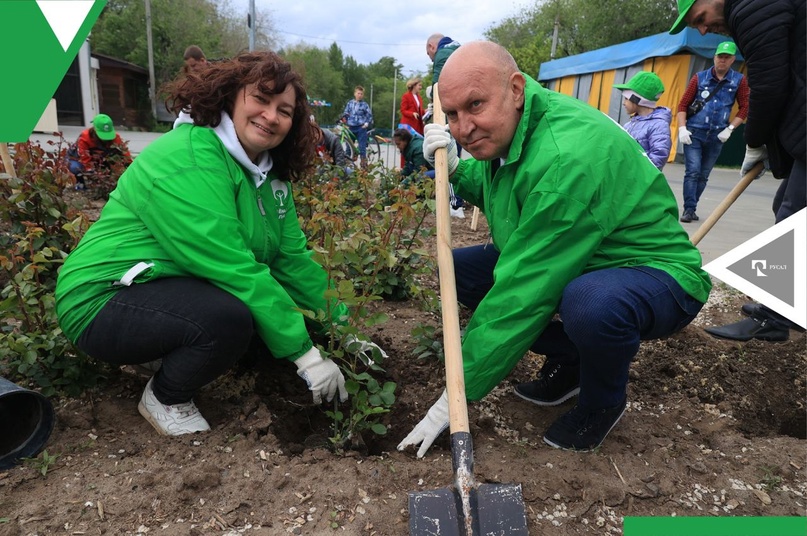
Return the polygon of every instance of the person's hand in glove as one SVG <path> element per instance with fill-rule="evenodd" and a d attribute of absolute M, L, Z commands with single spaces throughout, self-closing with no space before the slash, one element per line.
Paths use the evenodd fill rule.
<path fill-rule="evenodd" d="M 730 125 L 724 129 L 718 134 L 718 138 L 721 143 L 725 143 L 730 137 L 733 132 L 734 129 Z"/>
<path fill-rule="evenodd" d="M 437 149 L 443 147 L 447 148 L 447 159 L 449 175 L 453 174 L 457 167 L 459 162 L 457 147 L 455 140 L 452 138 L 447 126 L 435 124 L 425 125 L 424 132 L 423 153 L 426 160 L 434 167 L 434 154 Z"/>
<path fill-rule="evenodd" d="M 429 100 L 433 100 L 433 94 L 432 96 L 433 90 L 433 85 L 429 85 L 426 89 L 426 95 Z"/>
<path fill-rule="evenodd" d="M 362 341 L 352 334 L 348 334 L 344 340 L 344 348 L 346 352 L 358 356 L 366 366 L 370 366 L 374 364 L 373 356 L 378 352 L 382 359 L 386 359 L 388 356 L 384 350 L 371 341 Z"/>
<path fill-rule="evenodd" d="M 369 123 L 366 123 L 362 124 L 361 128 L 366 129 L 369 127 Z"/>
<path fill-rule="evenodd" d="M 429 103 L 427 107 L 426 111 L 423 117 L 423 121 L 425 122 L 432 117 L 433 113 L 433 103 Z"/>
<path fill-rule="evenodd" d="M 344 402 L 348 397 L 344 377 L 338 366 L 332 360 L 323 358 L 318 348 L 315 346 L 294 362 L 298 369 L 297 373 L 307 384 L 309 389 L 313 394 L 313 400 L 315 404 L 320 404 L 324 394 L 326 401 L 330 402 L 334 397 L 338 388 L 339 394 L 339 401 Z"/>
<path fill-rule="evenodd" d="M 441 396 L 438 400 L 429 410 L 424 418 L 417 424 L 413 430 L 397 447 L 398 451 L 403 451 L 406 447 L 420 445 L 417 454 L 417 458 L 422 458 L 436 439 L 449 425 L 449 421 L 447 392 L 444 390 Z"/>
<path fill-rule="evenodd" d="M 758 175 L 754 179 L 762 177 L 767 169 L 770 169 L 768 161 L 768 153 L 766 145 L 763 145 L 757 148 L 753 148 L 749 146 L 746 146 L 746 153 L 741 168 L 740 174 L 742 178 L 753 168 L 755 164 L 761 161 L 764 163 L 764 166 Z"/>
<path fill-rule="evenodd" d="M 684 125 L 679 128 L 679 140 L 682 144 L 686 145 L 690 145 L 692 142 L 691 136 L 691 132 Z"/>

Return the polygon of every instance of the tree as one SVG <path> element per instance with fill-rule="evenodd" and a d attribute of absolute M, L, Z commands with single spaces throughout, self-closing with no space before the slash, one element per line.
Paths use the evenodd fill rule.
<path fill-rule="evenodd" d="M 509 50 L 522 70 L 533 76 L 537 75 L 541 63 L 549 60 L 555 20 L 559 23 L 556 58 L 566 57 L 667 31 L 674 21 L 677 13 L 676 0 L 552 0 L 536 3 L 531 9 L 521 14 L 506 19 L 484 32 L 487 38 L 502 45 Z"/>

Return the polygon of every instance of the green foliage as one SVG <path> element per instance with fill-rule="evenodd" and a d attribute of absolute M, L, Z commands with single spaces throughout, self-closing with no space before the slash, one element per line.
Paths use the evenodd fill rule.
<path fill-rule="evenodd" d="M 64 164 L 64 148 L 52 154 L 29 142 L 15 146 L 15 166 L 19 177 L 0 179 L 0 221 L 5 222 L 0 229 L 0 360 L 0 375 L 15 381 L 32 381 L 46 396 L 61 392 L 77 395 L 87 386 L 95 383 L 96 375 L 85 356 L 76 350 L 63 334 L 57 323 L 54 294 L 58 268 L 86 230 L 88 222 L 85 216 L 67 207 L 61 196 L 62 189 L 72 186 L 74 180 Z"/>
<path fill-rule="evenodd" d="M 549 61 L 555 23 L 558 22 L 558 37 L 555 58 L 561 58 L 668 31 L 677 14 L 676 0 L 551 0 L 541 3 L 537 3 L 530 9 L 502 21 L 485 32 L 487 38 L 507 48 L 515 58 L 521 70 L 536 78 L 541 63 Z"/>
<path fill-rule="evenodd" d="M 441 361 L 445 361 L 444 351 L 441 334 L 435 326 L 423 324 L 419 324 L 411 330 L 411 335 L 417 346 L 411 352 L 419 359 L 435 358 Z"/>
<path fill-rule="evenodd" d="M 398 173 L 374 164 L 368 171 L 358 170 L 345 180 L 332 179 L 320 183 L 322 177 L 314 174 L 296 188 L 296 202 L 301 224 L 318 261 L 325 267 L 334 281 L 348 281 L 365 295 L 393 299 L 420 298 L 429 299 L 429 293 L 418 283 L 421 277 L 435 272 L 434 260 L 425 249 L 425 239 L 434 235 L 434 228 L 425 226 L 424 220 L 433 210 L 434 182 L 429 180 L 411 184 L 405 188 L 396 186 L 401 182 Z"/>
<path fill-rule="evenodd" d="M 58 454 L 54 455 L 50 455 L 47 450 L 43 450 L 37 458 L 21 458 L 24 464 L 37 470 L 43 477 L 46 476 L 49 469 L 56 461 L 59 456 Z"/>
<path fill-rule="evenodd" d="M 174 78 L 183 66 L 183 54 L 186 47 L 192 44 L 200 46 L 209 60 L 232 56 L 248 47 L 248 35 L 245 22 L 245 14 L 238 12 L 228 3 L 209 0 L 151 0 L 153 57 L 157 87 Z M 109 0 L 95 25 L 90 39 L 93 51 L 124 59 L 145 68 L 148 64 L 145 5 L 144 0 Z M 268 13 L 259 11 L 256 15 L 256 45 L 262 49 L 276 49 L 273 29 Z"/>
<path fill-rule="evenodd" d="M 338 448 L 355 447 L 363 433 L 386 434 L 386 427 L 379 420 L 394 405 L 396 384 L 392 382 L 380 382 L 373 374 L 383 373 L 384 356 L 375 348 L 370 356 L 355 350 L 358 343 L 347 344 L 349 338 L 367 339 L 360 332 L 387 321 L 386 314 L 370 312 L 370 304 L 383 298 L 403 299 L 414 296 L 427 302 L 436 300 L 434 292 L 423 289 L 419 282 L 421 277 L 434 272 L 434 260 L 424 248 L 424 239 L 434 234 L 434 228 L 425 226 L 424 218 L 433 211 L 433 182 L 427 181 L 404 188 L 396 187 L 401 178 L 397 172 L 375 166 L 367 171 L 357 171 L 341 181 L 325 168 L 309 177 L 295 188 L 295 200 L 301 224 L 318 261 L 325 269 L 333 283 L 325 296 L 349 306 L 351 315 L 344 325 L 330 324 L 331 311 L 302 311 L 311 321 L 329 327 L 323 352 L 337 363 L 345 374 L 349 408 L 341 408 L 336 401 L 327 415 L 333 420 L 332 444 Z"/>

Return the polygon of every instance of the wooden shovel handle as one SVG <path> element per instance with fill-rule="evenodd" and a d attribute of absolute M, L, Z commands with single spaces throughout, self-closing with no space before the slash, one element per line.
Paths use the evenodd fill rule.
<path fill-rule="evenodd" d="M 691 241 L 693 245 L 697 245 L 728 209 L 744 191 L 762 170 L 763 163 L 759 162 L 747 173 L 740 180 L 729 193 L 724 200 L 720 203 L 692 236 Z"/>
<path fill-rule="evenodd" d="M 445 359 L 446 375 L 446 386 L 449 405 L 450 434 L 458 432 L 469 432 L 469 427 L 464 378 L 456 287 L 453 259 L 451 233 L 449 187 L 449 177 L 446 148 L 440 148 L 435 151 L 436 204 L 437 250 Z M 445 119 L 439 100 L 438 83 L 433 86 L 433 124 L 445 125 Z"/>

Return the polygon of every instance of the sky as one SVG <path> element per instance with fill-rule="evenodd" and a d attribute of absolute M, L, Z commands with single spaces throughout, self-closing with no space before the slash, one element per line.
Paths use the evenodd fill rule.
<path fill-rule="evenodd" d="M 513 16 L 534 4 L 536 0 L 465 0 L 454 2 L 443 0 L 380 0 L 372 1 L 340 0 L 294 0 L 280 4 L 269 0 L 255 0 L 256 11 L 269 11 L 284 47 L 302 43 L 328 49 L 335 40 L 346 57 L 351 56 L 360 64 L 374 63 L 384 56 L 393 56 L 402 67 L 404 78 L 416 73 L 426 74 L 431 62 L 425 52 L 425 42 L 432 33 L 441 33 L 462 43 L 484 39 L 484 31 L 507 17 Z M 249 0 L 232 0 L 232 6 L 247 13 L 249 9 Z"/>

